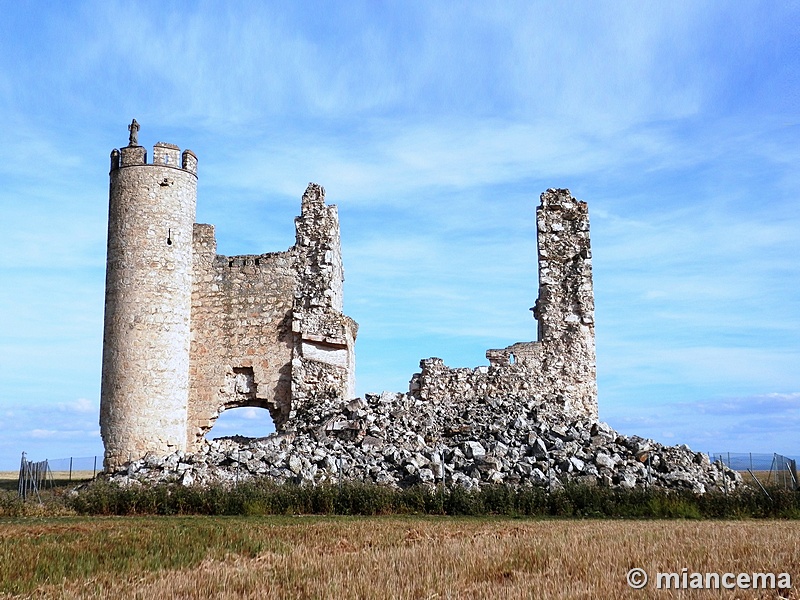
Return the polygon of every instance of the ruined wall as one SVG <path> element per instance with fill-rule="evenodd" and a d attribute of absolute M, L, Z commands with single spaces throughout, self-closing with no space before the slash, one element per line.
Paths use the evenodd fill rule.
<path fill-rule="evenodd" d="M 358 326 L 353 320 L 342 313 L 344 272 L 342 264 L 337 207 L 325 205 L 323 187 L 310 183 L 302 199 L 301 214 L 296 220 L 296 244 L 294 248 L 297 262 L 294 294 L 295 300 L 292 329 L 296 336 L 292 369 L 292 409 L 299 409 L 312 400 L 355 397 L 355 358 L 354 347 Z"/>
<path fill-rule="evenodd" d="M 213 225 L 194 224 L 198 163 L 194 154 L 169 144 L 155 144 L 153 165 L 146 162 L 146 151 L 136 143 L 137 122 L 132 122 L 130 146 L 112 152 L 106 304 L 100 422 L 108 470 L 149 453 L 196 451 L 221 412 L 232 407 L 253 406 L 268 409 L 279 432 L 328 431 L 317 419 L 354 395 L 356 322 L 343 314 L 343 270 L 337 208 L 326 204 L 323 187 L 310 183 L 301 200 L 301 215 L 295 219 L 296 244 L 284 252 L 232 257 L 217 254 Z M 582 417 L 597 418 L 593 301 L 588 210 L 565 189 L 543 192 L 537 212 L 539 295 L 533 310 L 538 323 L 538 340 L 487 351 L 489 366 L 472 369 L 452 369 L 436 358 L 421 361 L 421 371 L 411 379 L 409 401 L 429 412 L 419 431 L 435 437 L 446 431 L 459 432 L 483 411 L 491 414 L 494 431 L 510 414 L 495 414 L 497 407 L 525 407 Z"/>
<path fill-rule="evenodd" d="M 213 425 L 221 411 L 234 407 L 253 406 L 268 409 L 277 427 L 288 419 L 291 396 L 291 378 L 290 367 L 293 345 L 291 323 L 295 278 L 293 253 L 289 251 L 251 256 L 229 257 L 217 254 L 213 226 L 196 224 L 194 231 L 195 247 L 192 295 L 192 331 L 190 371 L 189 444 L 193 448 Z"/>
<path fill-rule="evenodd" d="M 190 314 L 190 293 L 192 274 L 192 228 L 195 218 L 196 192 L 196 157 L 188 150 L 181 154 L 177 146 L 160 143 L 154 147 L 154 163 L 147 164 L 145 148 L 133 144 L 111 153 L 106 287 L 100 421 L 106 466 L 113 467 L 149 452 L 162 454 L 185 449 L 187 412 Z"/>
<path fill-rule="evenodd" d="M 222 411 L 233 407 L 252 406 L 268 409 L 278 430 L 291 429 L 294 412 L 306 402 L 350 398 L 354 395 L 355 360 L 354 347 L 357 324 L 341 313 L 343 302 L 343 275 L 337 209 L 325 204 L 323 187 L 310 183 L 301 201 L 301 214 L 296 220 L 296 245 L 284 252 L 232 257 L 217 255 L 213 226 L 195 224 L 195 253 L 192 298 L 192 332 L 189 415 L 189 447 L 196 448 Z"/>
<path fill-rule="evenodd" d="M 474 369 L 448 368 L 441 359 L 433 358 L 420 361 L 421 371 L 413 376 L 410 385 L 410 393 L 419 399 L 439 403 L 460 403 L 465 406 L 489 398 L 543 401 L 554 408 L 563 409 L 577 416 L 596 418 L 598 414 L 596 386 L 593 296 L 588 211 L 586 203 L 575 200 L 567 189 L 550 189 L 542 194 L 537 212 L 537 230 L 539 273 L 539 295 L 533 310 L 538 323 L 538 340 L 534 342 L 520 342 L 506 348 L 488 350 L 486 354 L 491 365 Z"/>
<path fill-rule="evenodd" d="M 539 295 L 536 305 L 535 315 L 539 323 L 539 338 L 543 346 L 542 366 L 548 378 L 547 393 L 560 399 L 577 414 L 598 418 L 597 398 L 593 287 L 588 208 L 586 203 L 576 200 L 567 189 L 551 190 L 542 193 L 537 216 L 539 275 Z"/>

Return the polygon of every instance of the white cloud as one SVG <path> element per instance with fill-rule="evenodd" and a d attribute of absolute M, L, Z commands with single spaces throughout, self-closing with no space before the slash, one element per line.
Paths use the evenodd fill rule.
<path fill-rule="evenodd" d="M 30 436 L 35 439 L 44 439 L 56 437 L 61 435 L 61 432 L 56 430 L 35 429 L 30 432 Z"/>
<path fill-rule="evenodd" d="M 248 407 L 243 412 L 241 416 L 245 419 L 250 420 L 254 420 L 258 419 L 264 415 L 259 413 L 259 409 Z"/>
<path fill-rule="evenodd" d="M 85 414 L 99 414 L 99 401 L 94 401 L 84 398 L 80 398 L 72 402 L 66 403 L 60 403 L 59 408 L 65 412 L 71 412 Z"/>

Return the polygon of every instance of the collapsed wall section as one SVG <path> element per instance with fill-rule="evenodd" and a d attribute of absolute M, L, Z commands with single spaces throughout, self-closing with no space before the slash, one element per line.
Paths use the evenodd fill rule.
<path fill-rule="evenodd" d="M 433 358 L 420 361 L 421 371 L 413 376 L 410 385 L 410 393 L 421 400 L 437 403 L 460 403 L 464 405 L 492 398 L 503 398 L 511 400 L 533 400 L 575 416 L 597 418 L 594 322 L 594 315 L 588 211 L 586 203 L 576 200 L 567 189 L 550 189 L 542 194 L 537 212 L 537 231 L 539 274 L 539 296 L 532 310 L 538 322 L 538 340 L 534 342 L 520 342 L 502 349 L 489 349 L 486 354 L 490 366 L 471 369 L 453 369 L 446 366 L 441 359 Z"/>
<path fill-rule="evenodd" d="M 213 226 L 196 224 L 194 230 L 194 265 L 192 295 L 192 330 L 190 380 L 191 384 L 188 423 L 189 448 L 197 448 L 222 411 L 234 407 L 251 406 L 269 409 L 277 431 L 291 429 L 293 417 L 299 407 L 328 400 L 346 400 L 354 395 L 355 360 L 354 347 L 357 324 L 342 313 L 343 272 L 336 206 L 326 206 L 322 187 L 311 183 L 303 196 L 301 214 L 296 220 L 297 244 L 285 252 L 231 257 L 217 254 Z"/>

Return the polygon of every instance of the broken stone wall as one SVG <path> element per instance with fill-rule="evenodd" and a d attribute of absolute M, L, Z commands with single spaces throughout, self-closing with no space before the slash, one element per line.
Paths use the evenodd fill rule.
<path fill-rule="evenodd" d="M 499 398 L 542 401 L 554 408 L 565 409 L 575 416 L 596 418 L 598 414 L 596 389 L 594 317 L 588 211 L 586 204 L 573 198 L 567 189 L 550 189 L 541 195 L 537 216 L 538 259 L 539 263 L 539 296 L 533 309 L 538 325 L 538 341 L 517 343 L 504 349 L 490 349 L 486 354 L 491 365 L 473 369 L 449 368 L 438 358 L 420 361 L 421 372 L 412 377 L 410 391 L 415 397 L 437 403 L 461 403 L 465 405 L 490 398 Z"/>
<path fill-rule="evenodd" d="M 291 364 L 293 344 L 291 321 L 295 282 L 294 261 L 292 251 L 255 255 L 229 257 L 217 254 L 213 226 L 196 224 L 195 229 L 195 247 L 192 298 L 192 339 L 190 361 L 189 443 L 197 444 L 211 427 L 222 410 L 243 406 L 253 406 L 269 409 L 277 427 L 288 418 L 291 396 Z"/>
<path fill-rule="evenodd" d="M 503 367 L 493 366 L 482 366 L 474 368 L 448 368 L 440 358 L 431 358 L 420 361 L 420 372 L 413 376 L 410 385 L 410 393 L 420 399 L 436 404 L 455 404 L 465 407 L 488 398 L 503 398 L 523 401 L 528 399 L 537 400 L 542 399 L 542 391 L 546 386 L 546 379 L 543 373 L 530 370 L 527 365 L 515 364 Z"/>
<path fill-rule="evenodd" d="M 550 189 L 542 194 L 537 216 L 539 274 L 539 295 L 536 306 L 536 316 L 539 322 L 540 340 L 542 344 L 542 367 L 548 378 L 546 393 L 558 398 L 576 414 L 594 418 L 598 417 L 596 372 L 593 283 L 588 208 L 586 203 L 576 200 L 567 189 Z"/>
<path fill-rule="evenodd" d="M 302 199 L 301 214 L 296 220 L 296 244 L 294 248 L 296 259 L 295 299 L 292 329 L 295 334 L 294 358 L 292 364 L 292 395 L 293 410 L 312 402 L 337 398 L 347 399 L 355 396 L 355 358 L 354 347 L 358 326 L 353 320 L 342 313 L 344 272 L 342 262 L 337 207 L 325 205 L 324 188 L 310 183 Z"/>
<path fill-rule="evenodd" d="M 212 427 L 220 412 L 232 407 L 251 406 L 269 409 L 278 431 L 287 427 L 296 408 L 308 402 L 351 398 L 354 394 L 355 366 L 354 346 L 357 324 L 342 313 L 343 272 L 336 206 L 326 206 L 322 187 L 312 183 L 303 197 L 301 215 L 296 220 L 297 244 L 285 252 L 229 257 L 217 254 L 213 226 L 196 224 L 194 232 L 194 267 L 192 297 L 192 339 L 190 372 L 189 445 L 194 448 Z"/>

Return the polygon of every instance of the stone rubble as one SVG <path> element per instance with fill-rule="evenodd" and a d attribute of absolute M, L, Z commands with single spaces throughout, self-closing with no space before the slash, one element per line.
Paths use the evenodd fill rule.
<path fill-rule="evenodd" d="M 568 481 L 619 488 L 651 486 L 670 489 L 687 489 L 697 493 L 731 490 L 742 484 L 742 477 L 719 462 L 711 463 L 705 454 L 692 452 L 687 446 L 668 447 L 642 437 L 621 435 L 606 424 L 586 417 L 572 418 L 567 412 L 535 400 L 488 398 L 463 410 L 455 403 L 431 403 L 407 394 L 386 392 L 346 401 L 332 400 L 308 406 L 280 432 L 258 440 L 238 437 L 206 441 L 197 453 L 176 452 L 163 458 L 150 454 L 107 476 L 122 485 L 176 481 L 184 485 L 233 484 L 256 478 L 310 485 L 354 481 L 404 488 L 415 485 L 457 485 L 469 489 L 491 484 L 558 488 Z"/>

